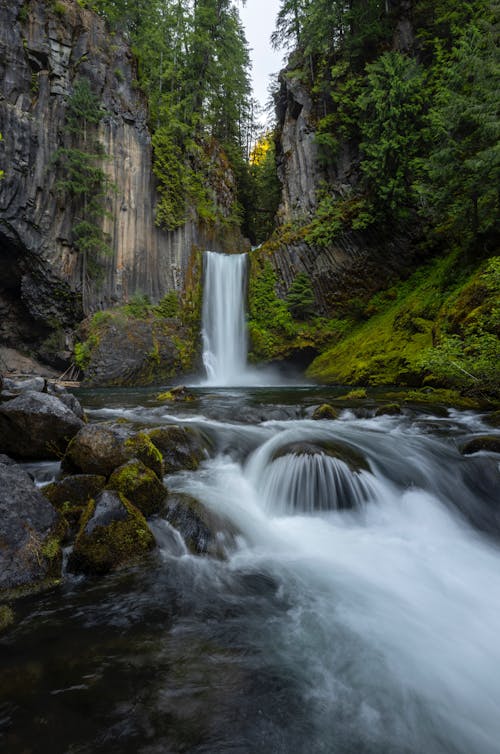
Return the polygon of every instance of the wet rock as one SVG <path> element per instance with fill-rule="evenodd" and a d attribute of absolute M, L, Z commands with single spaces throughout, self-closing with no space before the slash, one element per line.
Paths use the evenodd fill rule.
<path fill-rule="evenodd" d="M 40 376 L 34 376 L 21 379 L 4 378 L 3 389 L 15 394 L 20 394 L 28 391 L 43 392 L 47 392 L 47 380 Z"/>
<path fill-rule="evenodd" d="M 138 459 L 133 459 L 115 470 L 109 479 L 108 488 L 121 493 L 146 516 L 150 516 L 163 510 L 168 493 L 166 488 L 155 473 Z"/>
<path fill-rule="evenodd" d="M 14 465 L 17 463 L 15 461 L 8 456 L 4 454 L 0 454 L 0 464 L 3 464 L 9 466 Z"/>
<path fill-rule="evenodd" d="M 401 408 L 399 404 L 395 403 L 391 403 L 378 407 L 375 412 L 375 416 L 393 415 L 397 415 L 401 414 Z"/>
<path fill-rule="evenodd" d="M 500 453 L 500 435 L 484 435 L 482 436 L 474 437 L 463 445 L 461 449 L 462 454 L 469 455 L 481 451 L 487 451 L 496 453 Z"/>
<path fill-rule="evenodd" d="M 83 507 L 103 489 L 106 483 L 106 479 L 103 475 L 87 474 L 80 474 L 78 475 L 68 476 L 61 480 L 47 485 L 41 489 L 43 494 L 58 510 L 62 510 L 66 505 Z"/>
<path fill-rule="evenodd" d="M 60 400 L 81 419 L 85 421 L 85 417 L 83 409 L 77 398 L 71 393 L 67 391 L 61 386 L 48 383 L 48 393 L 54 395 Z"/>
<path fill-rule="evenodd" d="M 46 459 L 57 458 L 64 453 L 69 442 L 83 426 L 83 422 L 77 415 L 55 396 L 33 391 L 28 391 L 0 406 L 0 450 L 16 458 Z"/>
<path fill-rule="evenodd" d="M 333 420 L 338 418 L 340 412 L 329 404 L 325 403 L 317 407 L 314 411 L 312 415 L 312 419 L 316 420 L 329 419 Z"/>
<path fill-rule="evenodd" d="M 14 623 L 14 614 L 11 608 L 7 605 L 0 605 L 0 634 L 4 631 L 11 625 Z"/>
<path fill-rule="evenodd" d="M 62 461 L 63 470 L 108 476 L 117 468 L 135 456 L 155 472 L 158 476 L 162 476 L 162 459 L 161 454 L 146 434 L 142 432 L 134 432 L 131 426 L 126 423 L 105 423 L 84 426 L 72 440 Z"/>
<path fill-rule="evenodd" d="M 90 501 L 83 518 L 73 550 L 68 560 L 68 569 L 74 572 L 95 575 L 104 574 L 124 564 L 134 561 L 149 552 L 155 545 L 155 540 L 142 514 L 120 493 L 108 489 L 99 494 L 95 501 Z"/>
<path fill-rule="evenodd" d="M 69 445 L 62 461 L 62 468 L 67 471 L 73 471 L 88 474 L 101 475 L 107 477 L 119 466 L 126 462 L 130 457 L 125 447 L 125 441 L 131 436 L 131 429 L 127 425 L 102 423 L 104 424 L 92 424 L 85 426 L 78 432 Z"/>
<path fill-rule="evenodd" d="M 155 428 L 145 432 L 152 442 L 162 455 L 165 473 L 172 473 L 179 470 L 196 470 L 200 462 L 206 455 L 204 443 L 200 435 L 194 429 L 173 425 Z"/>
<path fill-rule="evenodd" d="M 232 524 L 226 519 L 211 511 L 195 498 L 187 494 L 181 493 L 170 493 L 166 517 L 170 524 L 180 532 L 189 551 L 194 554 L 201 555 L 206 555 L 220 559 L 225 558 L 227 548 L 232 546 L 237 532 Z"/>
<path fill-rule="evenodd" d="M 60 575 L 61 553 L 59 542 L 63 531 L 58 513 L 36 487 L 29 475 L 17 465 L 7 465 L 0 463 L 0 593 L 10 593 L 16 596 L 50 585 Z"/>
<path fill-rule="evenodd" d="M 164 401 L 174 401 L 189 402 L 194 400 L 194 395 L 188 391 L 185 386 L 176 386 L 165 392 L 161 393 L 156 396 L 157 400 Z"/>
<path fill-rule="evenodd" d="M 292 442 L 285 445 L 278 449 L 272 456 L 273 461 L 286 455 L 308 455 L 323 454 L 343 461 L 352 471 L 369 470 L 369 466 L 366 460 L 361 453 L 350 445 L 337 441 L 324 440 L 311 442 Z"/>
<path fill-rule="evenodd" d="M 487 414 L 484 418 L 485 422 L 494 427 L 500 427 L 500 410 L 496 410 L 498 411 L 493 411 Z"/>

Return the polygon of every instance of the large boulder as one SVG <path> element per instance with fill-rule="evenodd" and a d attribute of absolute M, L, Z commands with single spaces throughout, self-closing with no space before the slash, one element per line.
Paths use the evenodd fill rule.
<path fill-rule="evenodd" d="M 195 498 L 185 493 L 171 493 L 169 496 L 166 517 L 168 521 L 182 536 L 188 550 L 193 554 L 206 555 L 220 559 L 226 558 L 226 550 L 234 545 L 235 537 L 237 533 L 233 525 L 225 518 L 211 511 Z"/>
<path fill-rule="evenodd" d="M 166 499 L 168 493 L 166 488 L 155 473 L 138 459 L 132 459 L 115 470 L 109 479 L 108 488 L 121 493 L 129 500 L 146 516 L 150 516 L 160 512 L 164 509 Z"/>
<path fill-rule="evenodd" d="M 55 509 L 36 487 L 29 475 L 17 465 L 7 465 L 0 463 L 0 592 L 12 593 L 14 596 L 36 590 L 52 583 L 59 577 L 61 564 L 61 550 L 59 544 L 63 529 L 59 515 Z"/>
<path fill-rule="evenodd" d="M 61 480 L 46 485 L 41 489 L 42 493 L 64 517 L 69 526 L 67 533 L 71 539 L 76 533 L 83 513 L 89 501 L 97 496 L 105 486 L 107 480 L 104 476 L 84 474 L 65 477 Z"/>
<path fill-rule="evenodd" d="M 204 443 L 201 437 L 194 429 L 177 425 L 170 425 L 147 430 L 145 433 L 162 454 L 165 473 L 172 473 L 179 470 L 196 470 L 200 462 L 206 455 Z"/>
<path fill-rule="evenodd" d="M 90 501 L 84 516 L 71 554 L 68 561 L 68 569 L 74 572 L 95 575 L 104 574 L 124 564 L 134 561 L 149 552 L 155 545 L 155 540 L 142 514 L 120 493 L 110 490 L 103 490 L 95 500 Z"/>
<path fill-rule="evenodd" d="M 140 460 L 160 477 L 163 472 L 162 455 L 145 432 L 135 432 L 132 427 L 124 423 L 103 423 L 86 425 L 78 432 L 69 445 L 62 462 L 63 469 L 70 472 L 102 475 L 106 477 L 110 476 L 114 470 L 134 457 Z"/>
<path fill-rule="evenodd" d="M 58 458 L 64 453 L 69 442 L 84 425 L 83 421 L 57 397 L 36 391 L 28 391 L 0 406 L 0 451 L 18 458 L 43 459 Z"/>

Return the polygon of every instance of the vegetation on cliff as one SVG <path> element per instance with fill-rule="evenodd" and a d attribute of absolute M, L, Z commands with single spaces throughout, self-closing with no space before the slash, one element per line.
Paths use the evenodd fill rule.
<path fill-rule="evenodd" d="M 499 374 L 498 258 L 491 258 L 498 246 L 500 157 L 499 94 L 495 82 L 499 64 L 497 40 L 498 3 L 481 0 L 460 3 L 381 1 L 343 3 L 318 0 L 283 0 L 273 42 L 290 50 L 289 64 L 282 74 L 291 92 L 299 85 L 312 99 L 312 122 L 318 154 L 316 209 L 312 214 L 294 214 L 261 249 L 261 263 L 253 262 L 250 286 L 250 329 L 254 355 L 272 360 L 292 355 L 300 334 L 307 333 L 310 345 L 325 352 L 309 368 L 309 375 L 320 380 L 358 384 L 453 385 L 465 391 L 494 393 Z M 314 316 L 314 298 L 303 311 L 300 324 L 289 300 L 297 295 L 297 273 L 293 283 L 277 279 L 279 264 L 271 265 L 274 252 L 298 248 L 314 257 L 342 242 L 353 230 L 369 247 L 375 237 L 379 246 L 395 236 L 411 238 L 420 265 L 408 280 L 392 277 L 374 282 L 372 290 L 380 290 L 371 300 L 361 279 L 357 290 L 352 280 L 350 295 L 322 301 L 327 319 Z M 402 264 L 403 278 L 409 274 Z"/>

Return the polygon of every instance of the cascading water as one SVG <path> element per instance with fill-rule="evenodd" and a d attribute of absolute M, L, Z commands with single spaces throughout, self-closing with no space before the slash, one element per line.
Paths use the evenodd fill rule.
<path fill-rule="evenodd" d="M 193 401 L 170 409 L 147 402 L 137 407 L 138 394 L 116 393 L 114 404 L 94 410 L 92 418 L 126 418 L 137 424 L 181 424 L 203 433 L 209 455 L 197 469 L 169 475 L 170 500 L 180 493 L 201 516 L 184 537 L 160 516 L 150 520 L 158 545 L 157 557 L 91 584 L 69 583 L 31 603 L 22 603 L 12 635 L 0 635 L 0 651 L 6 643 L 0 688 L 0 742 L 8 752 L 54 750 L 98 754 L 172 751 L 295 754 L 497 754 L 500 737 L 500 548 L 500 518 L 495 493 L 498 477 L 498 454 L 483 452 L 464 457 L 458 449 L 476 433 L 494 432 L 478 414 L 450 411 L 446 418 L 407 408 L 398 416 L 356 418 L 349 409 L 333 421 L 307 419 L 319 398 L 274 391 L 197 390 Z M 193 556 L 187 544 L 194 535 L 210 536 L 211 526 L 223 559 Z"/>
<path fill-rule="evenodd" d="M 207 384 L 218 386 L 237 385 L 241 383 L 246 371 L 247 349 L 247 338 L 245 316 L 245 279 L 247 258 L 245 254 L 230 255 L 207 251 L 204 256 L 204 286 L 202 320 L 203 360 L 207 375 Z"/>

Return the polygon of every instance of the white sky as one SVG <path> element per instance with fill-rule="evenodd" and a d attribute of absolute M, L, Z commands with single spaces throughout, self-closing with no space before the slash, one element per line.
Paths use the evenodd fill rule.
<path fill-rule="evenodd" d="M 239 4 L 239 11 L 251 52 L 253 70 L 252 74 L 254 95 L 263 108 L 269 98 L 268 86 L 271 81 L 270 75 L 278 72 L 283 66 L 283 51 L 276 52 L 271 46 L 270 37 L 275 27 L 275 23 L 280 5 L 280 0 L 246 0 L 245 5 Z M 265 121 L 264 114 L 260 120 Z"/>

